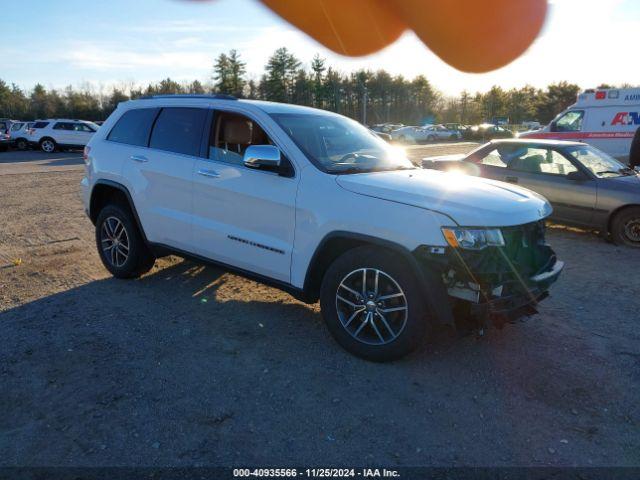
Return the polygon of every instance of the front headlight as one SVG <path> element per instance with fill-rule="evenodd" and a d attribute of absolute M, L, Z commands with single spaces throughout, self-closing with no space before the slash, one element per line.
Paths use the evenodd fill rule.
<path fill-rule="evenodd" d="M 447 227 L 442 229 L 443 234 L 447 242 L 451 247 L 472 250 L 481 250 L 489 246 L 504 246 L 505 244 L 501 230 L 497 228 L 488 229 L 476 228 L 454 227 Z"/>

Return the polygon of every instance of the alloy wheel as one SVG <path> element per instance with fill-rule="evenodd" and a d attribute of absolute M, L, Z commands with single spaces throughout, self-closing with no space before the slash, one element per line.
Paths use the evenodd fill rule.
<path fill-rule="evenodd" d="M 632 218 L 627 221 L 624 226 L 624 233 L 628 240 L 631 242 L 640 244 L 640 217 L 635 217 L 637 218 Z"/>
<path fill-rule="evenodd" d="M 50 153 L 54 151 L 55 147 L 54 143 L 50 140 L 46 140 L 42 142 L 42 148 L 46 153 Z"/>
<path fill-rule="evenodd" d="M 110 216 L 103 222 L 101 230 L 101 246 L 105 257 L 113 267 L 120 267 L 124 265 L 128 259 L 130 246 L 127 232 L 122 222 L 114 216 Z"/>
<path fill-rule="evenodd" d="M 407 322 L 408 314 L 408 303 L 404 292 L 398 283 L 389 275 L 381 270 L 374 268 L 362 268 L 353 271 L 346 275 L 339 284 L 336 294 L 336 308 L 341 325 L 357 341 L 370 345 L 383 345 L 393 342 L 402 332 Z"/>

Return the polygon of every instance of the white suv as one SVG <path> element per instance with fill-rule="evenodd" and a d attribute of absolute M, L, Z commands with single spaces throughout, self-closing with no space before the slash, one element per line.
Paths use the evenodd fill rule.
<path fill-rule="evenodd" d="M 150 97 L 121 103 L 85 148 L 86 173 L 81 183 L 85 209 L 95 225 L 97 248 L 105 267 L 117 278 L 135 278 L 149 270 L 158 256 L 172 253 L 212 263 L 284 289 L 307 303 L 319 301 L 327 326 L 338 342 L 352 353 L 377 362 L 399 358 L 419 345 L 431 324 L 454 324 L 455 318 L 474 319 L 481 325 L 490 318 L 499 323 L 535 311 L 534 306 L 558 277 L 563 265 L 544 241 L 544 220 L 552 209 L 542 197 L 524 188 L 485 179 L 416 168 L 397 150 L 359 124 L 338 114 L 304 107 L 215 96 L 174 96 Z"/>
<path fill-rule="evenodd" d="M 87 145 L 95 133 L 100 127 L 92 122 L 79 120 L 61 119 L 48 119 L 46 120 L 36 120 L 28 131 L 27 140 L 30 145 L 38 148 L 47 153 L 52 153 L 58 149 L 67 148 L 81 148 Z"/>

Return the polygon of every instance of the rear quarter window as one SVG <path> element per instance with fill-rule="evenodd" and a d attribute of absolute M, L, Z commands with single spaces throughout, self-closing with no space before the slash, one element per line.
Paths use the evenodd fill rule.
<path fill-rule="evenodd" d="M 163 108 L 158 117 L 153 128 L 149 145 L 150 147 L 171 152 L 195 156 L 198 156 L 201 144 L 201 138 L 207 114 L 207 110 L 202 108 Z"/>
<path fill-rule="evenodd" d="M 120 143 L 137 146 L 147 146 L 151 129 L 158 112 L 158 108 L 143 108 L 139 109 L 133 109 L 125 112 L 116 123 L 108 135 L 107 140 Z"/>

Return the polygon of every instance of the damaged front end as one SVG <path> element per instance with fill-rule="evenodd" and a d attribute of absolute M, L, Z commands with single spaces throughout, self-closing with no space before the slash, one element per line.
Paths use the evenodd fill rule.
<path fill-rule="evenodd" d="M 443 229 L 449 247 L 420 246 L 414 253 L 419 262 L 427 268 L 436 269 L 441 276 L 452 302 L 453 313 L 469 315 L 481 328 L 489 319 L 498 327 L 522 316 L 536 313 L 536 304 L 548 296 L 549 286 L 556 281 L 564 265 L 546 243 L 544 220 L 532 223 L 495 229 Z"/>

